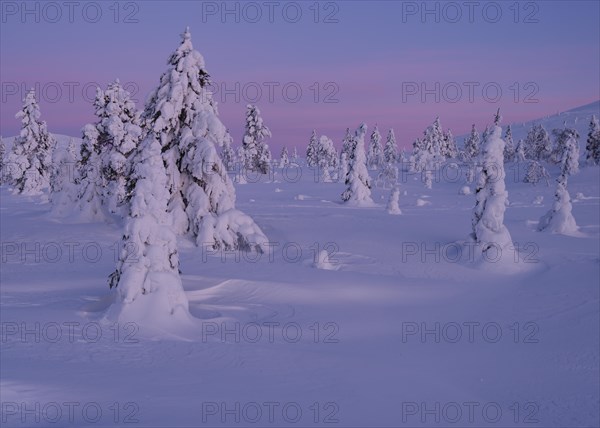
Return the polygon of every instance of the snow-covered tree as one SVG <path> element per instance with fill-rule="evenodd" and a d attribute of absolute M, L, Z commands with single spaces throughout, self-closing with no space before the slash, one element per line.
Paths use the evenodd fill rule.
<path fill-rule="evenodd" d="M 437 163 L 444 160 L 443 147 L 445 143 L 444 139 L 444 135 L 439 117 L 436 118 L 432 125 L 428 126 L 424 132 L 424 136 L 422 142 L 424 149 L 428 151 L 431 156 L 429 156 L 431 162 Z"/>
<path fill-rule="evenodd" d="M 400 193 L 399 189 L 396 185 L 391 191 L 390 196 L 387 207 L 387 211 L 389 214 L 396 215 L 402 214 L 401 210 L 399 207 L 399 197 Z"/>
<path fill-rule="evenodd" d="M 508 125 L 505 132 L 504 141 L 505 141 L 504 158 L 505 162 L 510 162 L 514 161 L 515 157 L 515 149 L 511 126 Z"/>
<path fill-rule="evenodd" d="M 73 208 L 77 201 L 78 193 L 78 187 L 76 183 L 77 173 L 77 168 L 79 159 L 78 152 L 74 139 L 71 139 L 68 147 L 64 149 L 57 147 L 53 154 L 53 169 L 50 181 L 50 190 L 51 188 L 50 198 L 52 205 L 52 211 L 53 215 L 61 217 L 66 216 L 73 213 Z"/>
<path fill-rule="evenodd" d="M 35 92 L 32 88 L 26 95 L 22 109 L 16 114 L 16 118 L 21 120 L 22 127 L 20 133 L 13 142 L 12 149 L 6 160 L 9 183 L 14 186 L 14 192 L 26 195 L 37 195 L 49 187 L 52 170 L 52 153 L 56 145 L 56 141 L 47 130 L 46 122 L 40 120 L 41 113 L 35 97 Z"/>
<path fill-rule="evenodd" d="M 549 160 L 558 165 L 561 162 L 563 154 L 566 149 L 566 145 L 568 140 L 572 137 L 576 140 L 580 139 L 579 133 L 574 129 L 567 127 L 565 122 L 565 126 L 562 128 L 553 129 L 552 134 L 555 139 L 555 143 L 551 154 L 548 159 Z"/>
<path fill-rule="evenodd" d="M 540 162 L 532 159 L 529 163 L 526 174 L 523 181 L 527 183 L 536 184 L 541 180 L 545 180 L 546 185 L 549 185 L 549 179 L 550 177 L 547 171 L 544 167 Z"/>
<path fill-rule="evenodd" d="M 548 161 L 553 149 L 552 142 L 548 133 L 541 123 L 536 125 L 533 125 L 529 131 L 525 141 L 525 154 L 528 159 Z"/>
<path fill-rule="evenodd" d="M 100 119 L 97 128 L 99 132 L 99 143 L 101 147 L 101 170 L 104 186 L 104 199 L 110 212 L 115 213 L 122 211 L 122 206 L 126 201 L 128 192 L 131 188 L 130 177 L 132 169 L 130 158 L 138 144 L 142 133 L 139 114 L 134 103 L 131 99 L 129 94 L 121 85 L 118 79 L 111 83 L 105 91 L 101 93 L 101 98 L 96 100 L 96 114 Z"/>
<path fill-rule="evenodd" d="M 349 161 L 350 165 L 345 182 L 347 188 L 342 195 L 342 200 L 347 203 L 353 205 L 372 205 L 371 192 L 371 179 L 369 175 L 366 163 L 366 157 L 364 140 L 367 130 L 367 126 L 363 122 L 356 131 L 353 140 L 353 144 Z"/>
<path fill-rule="evenodd" d="M 282 149 L 281 156 L 280 154 L 279 168 L 283 168 L 287 166 L 290 162 L 287 147 L 284 146 Z"/>
<path fill-rule="evenodd" d="M 458 151 L 454 137 L 450 129 L 443 133 L 442 148 L 442 157 L 446 159 L 455 159 L 458 155 Z"/>
<path fill-rule="evenodd" d="M 6 147 L 3 141 L 3 139 L 1 135 L 0 137 L 0 185 L 4 183 L 6 171 L 5 172 L 6 164 L 5 160 L 6 154 Z"/>
<path fill-rule="evenodd" d="M 232 147 L 232 142 L 233 140 L 228 131 L 224 140 L 222 149 L 221 154 L 221 158 L 225 167 L 228 171 L 232 171 L 235 169 L 236 157 L 235 151 Z"/>
<path fill-rule="evenodd" d="M 561 161 L 561 168 L 559 177 L 557 179 L 557 187 L 555 193 L 555 201 L 552 208 L 540 220 L 538 226 L 538 230 L 564 234 L 572 234 L 577 232 L 578 228 L 575 220 L 572 214 L 572 206 L 570 196 L 567 189 L 568 176 L 578 172 L 579 162 L 579 149 L 575 134 L 571 133 L 565 143 Z"/>
<path fill-rule="evenodd" d="M 376 125 L 371 135 L 367 158 L 367 163 L 370 169 L 376 170 L 383 166 L 384 158 L 383 148 L 381 142 L 381 135 Z"/>
<path fill-rule="evenodd" d="M 298 148 L 294 147 L 291 158 L 291 161 L 297 163 L 299 158 L 298 154 L 297 149 Z"/>
<path fill-rule="evenodd" d="M 339 164 L 338 173 L 338 180 L 341 179 L 345 179 L 348 173 L 349 169 L 349 162 L 348 155 L 346 152 L 342 152 Z"/>
<path fill-rule="evenodd" d="M 465 153 L 468 159 L 475 159 L 479 155 L 480 149 L 480 136 L 474 124 L 473 123 L 472 128 L 470 135 L 467 138 L 464 143 Z"/>
<path fill-rule="evenodd" d="M 82 219 L 88 221 L 105 221 L 109 213 L 104 198 L 105 178 L 102 174 L 102 148 L 99 141 L 99 132 L 96 125 L 88 124 L 83 127 L 82 132 L 83 136 L 80 152 L 80 160 L 75 179 L 77 186 L 77 194 L 74 212 Z M 100 88 L 97 93 L 101 93 Z"/>
<path fill-rule="evenodd" d="M 593 114 L 589 126 L 589 130 L 586 143 L 586 159 L 589 164 L 594 165 L 600 165 L 600 124 L 598 118 Z"/>
<path fill-rule="evenodd" d="M 109 288 L 116 287 L 116 299 L 106 316 L 120 322 L 136 322 L 146 325 L 157 325 L 164 326 L 169 320 L 180 321 L 189 317 L 189 304 L 182 286 L 179 270 L 179 261 L 176 236 L 172 229 L 172 217 L 167 210 L 171 196 L 161 150 L 161 143 L 154 132 L 149 132 L 137 154 L 134 175 L 135 186 L 133 190 L 119 257 L 116 269 L 109 277 Z"/>
<path fill-rule="evenodd" d="M 347 128 L 345 134 L 345 135 L 342 141 L 342 146 L 340 154 L 340 158 L 343 153 L 347 153 L 347 158 L 349 158 L 353 148 L 354 144 L 354 138 L 350 130 L 350 128 Z"/>
<path fill-rule="evenodd" d="M 515 149 L 515 161 L 518 162 L 524 162 L 526 159 L 526 155 L 525 140 L 521 139 L 520 139 L 517 144 L 516 148 Z"/>
<path fill-rule="evenodd" d="M 386 163 L 384 168 L 382 172 L 378 176 L 378 182 L 383 182 L 383 187 L 394 187 L 398 180 L 399 176 L 399 172 L 398 168 L 395 163 Z"/>
<path fill-rule="evenodd" d="M 243 139 L 243 145 L 245 153 L 244 157 L 246 162 L 245 167 L 247 170 L 264 174 L 268 174 L 271 158 L 271 154 L 265 139 L 272 136 L 270 130 L 264 123 L 259 109 L 254 105 L 247 105 L 245 129 L 245 133 Z"/>
<path fill-rule="evenodd" d="M 399 157 L 394 130 L 390 129 L 388 132 L 386 142 L 384 149 L 384 162 L 387 164 L 392 164 L 397 162 L 400 160 Z"/>
<path fill-rule="evenodd" d="M 337 169 L 338 163 L 338 155 L 333 143 L 331 139 L 324 135 L 319 138 L 317 146 L 317 164 L 322 175 L 322 177 L 325 182 L 330 181 L 329 168 Z"/>
<path fill-rule="evenodd" d="M 186 29 L 182 36 L 182 42 L 168 60 L 168 68 L 160 79 L 160 84 L 151 94 L 143 114 L 147 138 L 155 138 L 159 141 L 166 170 L 169 199 L 168 210 L 173 218 L 173 226 L 178 234 L 191 233 L 195 238 L 196 244 L 215 248 L 236 249 L 263 248 L 267 238 L 250 217 L 235 209 L 235 189 L 217 152 L 215 146 L 221 147 L 228 138 L 227 130 L 218 117 L 217 106 L 210 91 L 210 80 L 201 54 L 193 48 L 190 31 Z M 267 133 L 258 116 L 252 113 L 254 129 L 245 139 L 245 144 L 262 142 Z"/>
<path fill-rule="evenodd" d="M 94 102 L 95 113 L 97 120 L 95 124 L 86 125 L 83 130 L 83 142 L 81 148 L 81 157 L 80 174 L 76 180 L 80 188 L 77 204 L 82 217 L 91 220 L 102 220 L 110 213 L 122 215 L 126 214 L 128 195 L 132 188 L 131 178 L 132 168 L 131 157 L 140 140 L 142 132 L 140 116 L 130 96 L 117 79 L 104 91 L 98 88 Z"/>
<path fill-rule="evenodd" d="M 478 245 L 480 252 L 484 254 L 491 249 L 509 252 L 512 248 L 512 239 L 508 230 L 504 224 L 504 217 L 508 196 L 505 185 L 505 177 L 503 153 L 505 144 L 502 138 L 502 130 L 499 124 L 501 119 L 498 112 L 495 117 L 494 126 L 489 131 L 487 138 L 481 148 L 481 162 L 482 168 L 478 178 L 476 189 L 476 204 L 473 211 L 472 224 L 473 230 L 472 237 Z"/>
<path fill-rule="evenodd" d="M 316 167 L 318 164 L 318 141 L 317 137 L 316 130 L 313 130 L 307 148 L 306 157 L 307 165 L 310 167 Z"/>

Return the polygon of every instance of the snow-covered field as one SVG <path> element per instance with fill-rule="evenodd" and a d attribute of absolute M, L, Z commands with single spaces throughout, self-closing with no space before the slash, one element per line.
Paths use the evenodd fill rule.
<path fill-rule="evenodd" d="M 391 190 L 378 187 L 372 192 L 376 207 L 354 208 L 341 204 L 342 183 L 318 183 L 311 168 L 289 169 L 287 179 L 278 168 L 273 178 L 236 186 L 238 208 L 251 216 L 267 235 L 272 249 L 264 254 L 228 253 L 196 247 L 190 238 L 179 238 L 182 279 L 194 321 L 184 329 L 159 334 L 140 325 L 107 323 L 102 317 L 111 303 L 107 277 L 115 268 L 123 224 L 71 224 L 50 217 L 50 205 L 37 199 L 12 195 L 6 186 L 0 187 L 2 251 L 0 299 L 2 426 L 357 426 L 539 426 L 599 426 L 600 167 L 584 167 L 568 181 L 580 237 L 536 232 L 537 221 L 553 204 L 554 185 L 522 183 L 522 172 L 508 164 L 506 182 L 510 201 L 504 221 L 519 251 L 513 263 L 470 263 L 462 245 L 470 232 L 474 195 L 459 195 L 465 178 L 454 179 L 454 169 L 435 179 L 431 190 L 426 190 L 417 175 L 400 173 L 400 215 L 389 215 L 385 208 Z M 577 124 L 583 137 L 596 103 L 583 111 Z M 551 128 L 562 125 L 561 117 L 541 120 Z M 323 249 L 330 257 L 314 267 Z M 554 179 L 558 174 L 557 167 L 549 170 Z"/>

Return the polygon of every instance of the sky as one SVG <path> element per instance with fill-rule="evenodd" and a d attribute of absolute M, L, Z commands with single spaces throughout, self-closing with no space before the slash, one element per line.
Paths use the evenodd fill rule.
<path fill-rule="evenodd" d="M 347 127 L 354 129 L 363 121 L 371 128 L 377 124 L 382 134 L 393 127 L 399 144 L 407 148 L 436 117 L 457 136 L 467 133 L 473 123 L 482 130 L 499 107 L 506 123 L 526 121 L 600 100 L 600 3 L 596 1 L 340 1 L 251 1 L 247 2 L 193 1 L 56 1 L 32 2 L 0 1 L 0 70 L 1 90 L 0 135 L 17 135 L 21 124 L 14 118 L 27 88 L 36 88 L 43 117 L 52 133 L 80 136 L 82 126 L 94 120 L 91 102 L 97 85 L 104 87 L 117 77 L 130 90 L 140 110 L 166 68 L 166 61 L 181 41 L 180 34 L 189 25 L 195 48 L 202 53 L 212 80 L 221 119 L 230 130 L 238 146 L 243 133 L 245 105 L 257 103 L 273 135 L 269 144 L 275 152 L 283 146 L 305 148 L 313 129 L 332 138 L 339 148 Z"/>

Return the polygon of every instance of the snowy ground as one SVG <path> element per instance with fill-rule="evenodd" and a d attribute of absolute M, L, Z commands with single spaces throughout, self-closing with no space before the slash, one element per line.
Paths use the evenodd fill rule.
<path fill-rule="evenodd" d="M 376 208 L 350 208 L 340 204 L 341 183 L 315 183 L 312 171 L 304 168 L 300 182 L 290 182 L 278 174 L 272 182 L 237 185 L 237 206 L 254 218 L 276 247 L 256 261 L 202 250 L 186 239 L 180 240 L 183 281 L 193 315 L 198 319 L 196 331 L 157 340 L 144 326 L 99 324 L 109 301 L 107 277 L 113 270 L 122 226 L 115 224 L 65 224 L 49 218 L 49 204 L 10 195 L 5 186 L 0 189 L 2 249 L 1 298 L 1 393 L 3 426 L 373 426 L 599 426 L 599 364 L 600 168 L 584 168 L 568 182 L 571 196 L 581 193 L 572 210 L 584 237 L 572 237 L 535 232 L 537 221 L 552 205 L 554 185 L 531 185 L 515 181 L 509 166 L 507 183 L 510 202 L 505 222 L 520 250 L 520 262 L 499 271 L 492 262 L 482 267 L 454 261 L 456 244 L 468 236 L 474 197 L 458 195 L 463 182 L 440 181 L 429 191 L 411 174 L 402 179 L 399 217 L 385 211 L 389 190 L 375 189 Z M 313 268 L 316 251 L 333 251 L 332 270 Z M 533 202 L 538 195 L 544 198 L 540 206 Z"/>

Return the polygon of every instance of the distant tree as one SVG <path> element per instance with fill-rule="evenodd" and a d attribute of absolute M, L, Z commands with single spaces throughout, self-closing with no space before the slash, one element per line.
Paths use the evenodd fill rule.
<path fill-rule="evenodd" d="M 464 145 L 465 149 L 465 153 L 468 159 L 472 159 L 476 158 L 479 154 L 480 150 L 480 138 L 479 134 L 476 129 L 473 123 L 471 133 L 465 141 Z"/>
<path fill-rule="evenodd" d="M 271 134 L 269 128 L 264 125 L 260 110 L 254 105 L 247 105 L 245 131 L 243 139 L 243 146 L 246 153 L 244 157 L 246 162 L 245 167 L 247 170 L 267 174 L 269 170 L 269 165 L 271 158 L 271 154 L 265 141 Z"/>
<path fill-rule="evenodd" d="M 367 126 L 363 123 L 358 128 L 353 139 L 353 145 L 350 157 L 350 167 L 345 182 L 347 187 L 342 196 L 342 200 L 348 204 L 357 205 L 369 205 L 373 203 L 371 196 L 371 179 L 369 175 L 366 163 L 366 156 L 364 144 L 364 140 L 367 130 Z"/>
<path fill-rule="evenodd" d="M 383 148 L 381 142 L 381 135 L 376 125 L 371 135 L 369 148 L 367 158 L 367 164 L 370 169 L 376 170 L 383 166 L 384 158 Z"/>
<path fill-rule="evenodd" d="M 586 144 L 586 159 L 589 164 L 594 165 L 600 165 L 600 125 L 598 120 L 595 115 L 593 115 L 590 122 L 588 134 Z"/>
<path fill-rule="evenodd" d="M 397 162 L 400 160 L 399 157 L 398 152 L 394 130 L 390 129 L 387 136 L 386 143 L 384 149 L 384 162 L 387 164 L 392 164 Z"/>
<path fill-rule="evenodd" d="M 313 130 L 309 142 L 306 155 L 307 165 L 310 167 L 316 167 L 318 163 L 318 141 L 317 137 L 316 130 Z"/>
<path fill-rule="evenodd" d="M 46 123 L 40 120 L 41 115 L 39 107 L 35 97 L 35 92 L 32 88 L 26 95 L 22 109 L 16 114 L 16 118 L 21 120 L 22 127 L 20 133 L 13 142 L 12 150 L 6 158 L 8 178 L 8 182 L 13 185 L 15 193 L 26 195 L 37 195 L 49 187 L 52 170 L 52 153 L 56 145 L 56 141 L 47 130 Z"/>

